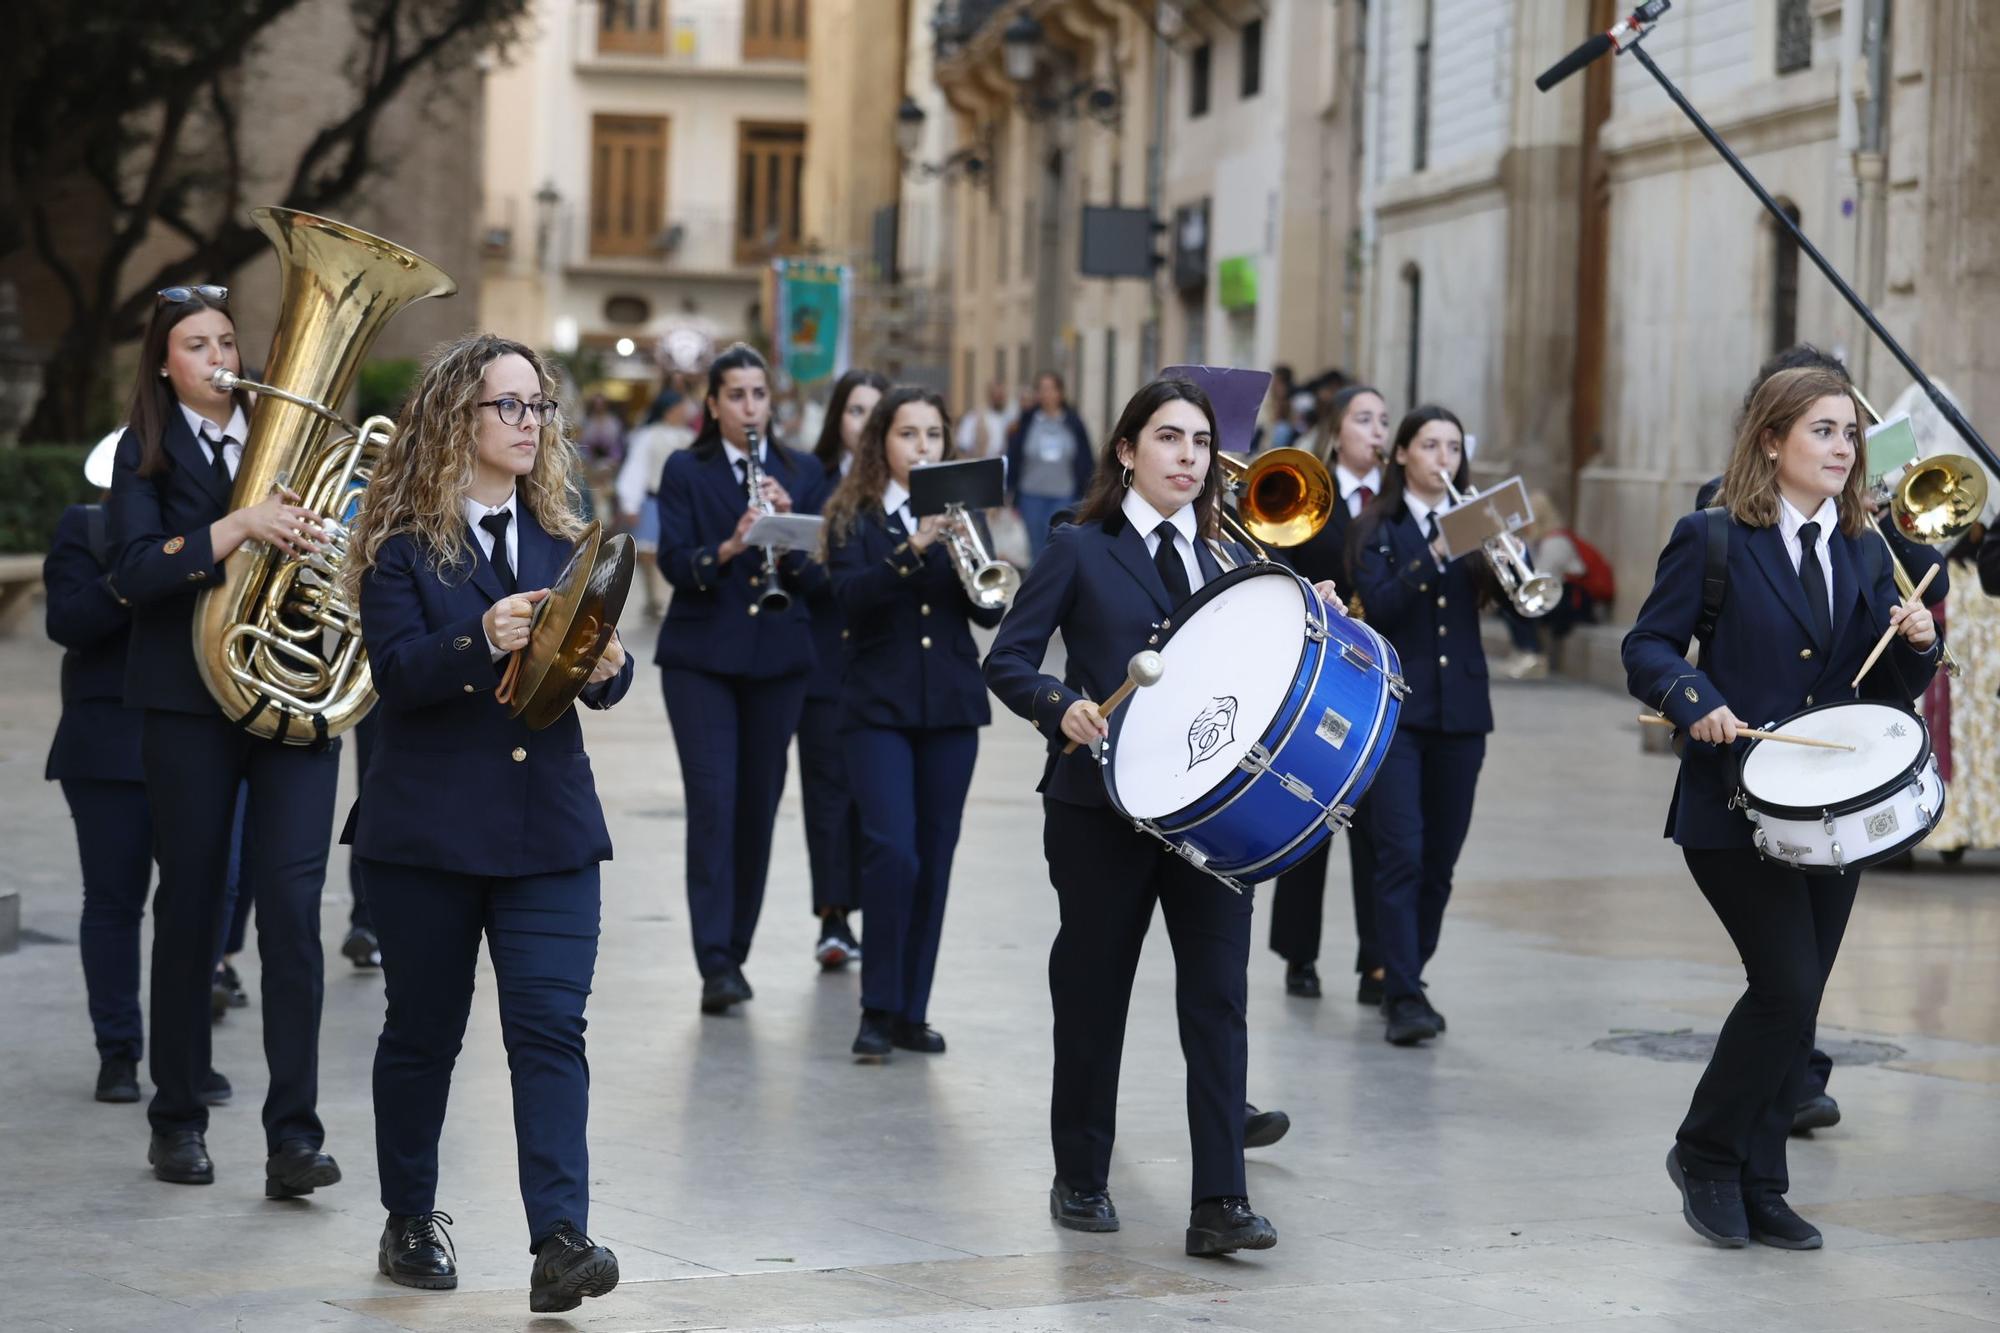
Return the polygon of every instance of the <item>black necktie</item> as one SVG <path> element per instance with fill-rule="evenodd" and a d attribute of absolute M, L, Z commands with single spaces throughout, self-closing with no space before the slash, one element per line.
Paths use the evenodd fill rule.
<path fill-rule="evenodd" d="M 228 467 L 225 449 L 227 441 L 225 437 L 218 437 L 211 441 L 212 455 L 212 464 L 217 478 L 224 493 L 229 494 L 233 487 L 233 480 Z"/>
<path fill-rule="evenodd" d="M 1185 566 L 1175 547 L 1176 528 L 1171 521 L 1162 521 L 1154 531 L 1158 540 L 1155 555 L 1155 563 L 1168 595 L 1170 606 L 1176 608 L 1190 596 L 1191 590 Z"/>
<path fill-rule="evenodd" d="M 1800 527 L 1798 534 L 1801 550 L 1799 577 L 1804 590 L 1809 618 L 1817 644 L 1823 651 L 1831 649 L 1830 597 L 1816 548 L 1820 530 L 1816 522 L 1807 522 Z"/>
<path fill-rule="evenodd" d="M 516 578 L 507 550 L 506 534 L 512 515 L 510 511 L 500 510 L 479 518 L 479 525 L 492 535 L 494 545 L 489 559 L 498 576 L 504 592 L 510 594 L 516 591 Z"/>
<path fill-rule="evenodd" d="M 747 458 L 738 458 L 734 465 L 740 486 L 744 488 L 746 495 L 748 495 L 748 463 Z"/>
<path fill-rule="evenodd" d="M 1427 515 L 1425 534 L 1427 541 L 1436 541 L 1439 535 L 1439 527 L 1436 512 Z"/>

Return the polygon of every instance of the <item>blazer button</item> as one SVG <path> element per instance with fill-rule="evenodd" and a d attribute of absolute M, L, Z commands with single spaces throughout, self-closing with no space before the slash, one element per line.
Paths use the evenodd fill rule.
<path fill-rule="evenodd" d="M 1814 699 L 1812 695 L 1807 695 L 1805 701 L 1806 705 L 1810 707 L 1814 705 Z"/>
<path fill-rule="evenodd" d="M 928 617 L 931 613 L 931 607 L 927 604 L 922 604 L 920 607 L 920 614 Z"/>
<path fill-rule="evenodd" d="M 1437 632 L 1440 637 L 1446 636 L 1448 633 L 1448 626 L 1440 625 L 1438 628 Z"/>
<path fill-rule="evenodd" d="M 527 753 L 524 747 L 515 747 L 511 753 L 512 760 L 518 763 L 526 760 Z"/>
<path fill-rule="evenodd" d="M 460 635 L 453 640 L 453 648 L 460 651 L 463 651 L 470 648 L 472 644 L 472 639 L 468 636 Z"/>
<path fill-rule="evenodd" d="M 1172 622 L 1170 618 L 1163 618 L 1161 622 L 1161 628 L 1170 630 L 1172 626 Z"/>
<path fill-rule="evenodd" d="M 464 693 L 471 694 L 476 693 L 475 687 L 469 683 L 462 686 Z"/>
<path fill-rule="evenodd" d="M 1813 656 L 1813 650 L 1810 648 L 1802 648 L 1799 653 L 1800 660 L 1811 660 Z"/>
<path fill-rule="evenodd" d="M 927 635 L 922 637 L 920 641 L 922 648 L 927 649 L 932 648 L 932 639 Z"/>
<path fill-rule="evenodd" d="M 1440 667 L 1444 667 L 1448 666 L 1448 657 L 1444 655 L 1440 655 L 1438 659 L 1438 663 Z"/>
<path fill-rule="evenodd" d="M 205 572 L 199 571 L 193 571 L 186 576 L 188 582 L 195 582 L 203 581 L 207 576 Z"/>
<path fill-rule="evenodd" d="M 1441 595 L 1437 599 L 1437 603 L 1438 608 L 1443 609 L 1447 607 L 1447 598 Z"/>

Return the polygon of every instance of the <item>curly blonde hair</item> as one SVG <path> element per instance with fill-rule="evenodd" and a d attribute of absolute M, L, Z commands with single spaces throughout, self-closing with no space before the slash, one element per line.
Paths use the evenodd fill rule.
<path fill-rule="evenodd" d="M 552 399 L 554 384 L 545 361 L 527 345 L 486 333 L 465 336 L 434 349 L 400 416 L 397 430 L 376 465 L 352 531 L 341 582 L 352 599 L 387 541 L 398 534 L 414 534 L 437 572 L 469 568 L 471 549 L 462 500 L 475 478 L 479 403 L 485 370 L 497 359 L 513 353 L 534 367 L 543 395 Z M 521 503 L 549 535 L 573 542 L 585 528 L 576 511 L 580 496 L 574 477 L 579 464 L 565 417 L 558 411 L 542 427 L 534 467 L 519 483 Z"/>

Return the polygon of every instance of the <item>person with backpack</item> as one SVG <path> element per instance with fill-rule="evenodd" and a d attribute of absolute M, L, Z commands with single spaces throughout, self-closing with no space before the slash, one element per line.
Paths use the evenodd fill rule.
<path fill-rule="evenodd" d="M 1749 823 L 1733 805 L 1742 729 L 1857 693 L 1849 683 L 1885 628 L 1897 640 L 1860 682 L 1859 696 L 1906 703 L 1925 688 L 1936 668 L 1940 639 L 1928 609 L 1899 599 L 1880 543 L 1869 534 L 1858 404 L 1845 377 L 1821 367 L 1781 370 L 1755 389 L 1740 424 L 1716 508 L 1682 516 L 1660 558 L 1655 581 L 1621 650 L 1631 694 L 1675 723 L 1682 763 L 1666 826 L 1699 888 L 1739 951 L 1749 985 L 1724 1024 L 1665 1163 L 1691 1229 L 1717 1246 L 1740 1248 L 1752 1239 L 1785 1249 L 1819 1249 L 1822 1234 L 1785 1204 L 1787 1138 L 1805 1085 L 1817 1011 L 1858 890 L 1859 870 L 1815 876 L 1758 855 Z M 1686 657 L 1691 639 L 1700 647 L 1693 666 Z"/>
<path fill-rule="evenodd" d="M 1531 557 L 1534 568 L 1562 579 L 1563 597 L 1544 618 L 1525 617 L 1504 602 L 1500 609 L 1517 652 L 1502 668 L 1502 673 L 1515 680 L 1540 679 L 1548 675 L 1548 662 L 1542 652 L 1541 627 L 1546 626 L 1553 639 L 1560 641 L 1579 623 L 1596 623 L 1600 608 L 1608 608 L 1615 596 L 1615 579 L 1611 566 L 1599 550 L 1564 523 L 1563 513 L 1546 491 L 1538 489 L 1530 494 L 1537 536 Z"/>

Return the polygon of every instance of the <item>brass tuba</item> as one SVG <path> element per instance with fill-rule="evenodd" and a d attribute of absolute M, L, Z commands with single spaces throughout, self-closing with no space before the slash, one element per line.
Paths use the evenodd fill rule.
<path fill-rule="evenodd" d="M 326 546 L 311 555 L 292 557 L 250 541 L 226 558 L 224 586 L 207 589 L 197 599 L 193 628 L 196 662 L 206 686 L 229 719 L 253 735 L 292 744 L 318 744 L 356 724 L 375 700 L 356 609 L 338 588 L 351 516 L 394 423 L 378 415 L 353 428 L 332 408 L 346 396 L 373 341 L 390 318 L 414 300 L 456 293 L 456 283 L 439 268 L 408 250 L 344 224 L 285 208 L 258 208 L 251 216 L 279 252 L 282 302 L 262 384 L 218 370 L 217 387 L 243 386 L 259 395 L 230 499 L 232 510 L 260 502 L 278 486 L 288 486 L 319 519 Z"/>

